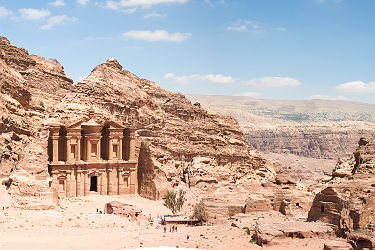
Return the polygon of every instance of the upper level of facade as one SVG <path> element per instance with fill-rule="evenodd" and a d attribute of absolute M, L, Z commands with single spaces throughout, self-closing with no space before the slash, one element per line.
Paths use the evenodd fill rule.
<path fill-rule="evenodd" d="M 130 127 L 126 127 L 114 121 L 108 121 L 102 124 L 97 123 L 94 118 L 94 113 L 91 109 L 89 117 L 76 122 L 67 126 L 59 125 L 51 126 L 49 130 L 48 155 L 50 164 L 54 165 L 61 164 L 72 164 L 104 162 L 114 162 L 135 161 L 135 136 L 134 132 Z"/>

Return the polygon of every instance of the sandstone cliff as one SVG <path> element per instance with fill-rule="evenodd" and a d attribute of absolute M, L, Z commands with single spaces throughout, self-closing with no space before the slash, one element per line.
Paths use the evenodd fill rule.
<path fill-rule="evenodd" d="M 74 86 L 71 79 L 64 73 L 63 68 L 56 60 L 46 59 L 28 54 L 27 50 L 11 45 L 6 38 L 0 37 L 0 99 L 1 103 L 0 132 L 0 169 L 2 174 L 8 175 L 11 170 L 17 167 L 39 174 L 46 174 L 46 150 L 48 133 L 47 128 L 52 123 L 67 123 L 83 117 L 92 106 L 95 110 L 97 117 L 102 120 L 112 119 L 134 126 L 139 140 L 138 151 L 138 182 L 140 195 L 154 199 L 158 198 L 169 188 L 184 181 L 187 185 L 195 185 L 199 183 L 211 183 L 224 180 L 234 183 L 244 180 L 256 181 L 273 177 L 272 164 L 264 159 L 255 151 L 249 149 L 244 135 L 235 119 L 227 116 L 210 114 L 197 103 L 193 104 L 181 94 L 161 89 L 156 83 L 140 78 L 125 70 L 115 59 L 111 59 L 95 68 L 86 79 Z M 206 162 L 203 168 L 198 164 L 197 157 L 204 157 Z"/>
<path fill-rule="evenodd" d="M 327 183 L 325 188 L 315 196 L 308 218 L 311 220 L 319 220 L 336 225 L 343 233 L 348 231 L 357 230 L 374 230 L 375 198 L 375 187 L 374 183 L 375 179 L 374 173 L 375 165 L 375 138 L 369 139 L 362 138 L 359 142 L 359 146 L 351 158 L 343 159 L 339 160 L 337 165 L 333 173 L 333 179 Z"/>
<path fill-rule="evenodd" d="M 333 101 L 315 100 L 301 101 L 279 100 L 263 100 L 246 97 L 224 96 L 211 96 L 189 95 L 188 97 L 193 101 L 198 101 L 211 112 L 218 112 L 235 117 L 239 122 L 248 140 L 250 146 L 264 153 L 292 154 L 300 156 L 315 158 L 337 159 L 351 154 L 355 149 L 357 145 L 357 141 L 359 137 L 368 137 L 375 134 L 375 105 L 345 101 Z"/>
<path fill-rule="evenodd" d="M 9 175 L 10 170 L 18 166 L 30 171 L 41 172 L 47 172 L 43 164 L 46 160 L 43 147 L 43 143 L 46 137 L 46 130 L 49 118 L 54 115 L 54 107 L 59 101 L 73 86 L 73 81 L 64 73 L 63 68 L 56 60 L 49 60 L 36 56 L 29 55 L 27 50 L 14 46 L 5 37 L 0 37 L 0 150 L 0 174 Z"/>

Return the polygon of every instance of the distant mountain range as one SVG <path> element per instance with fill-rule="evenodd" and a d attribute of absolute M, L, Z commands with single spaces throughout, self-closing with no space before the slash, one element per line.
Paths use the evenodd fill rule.
<path fill-rule="evenodd" d="M 256 99 L 248 97 L 230 96 L 186 95 L 193 102 L 199 102 L 203 107 L 207 108 L 210 112 L 231 115 L 236 118 L 247 136 L 249 145 L 263 152 L 284 153 L 290 153 L 308 157 L 338 159 L 336 158 L 351 154 L 356 147 L 360 137 L 368 137 L 375 134 L 375 105 L 363 103 L 346 101 L 308 100 L 274 100 Z"/>

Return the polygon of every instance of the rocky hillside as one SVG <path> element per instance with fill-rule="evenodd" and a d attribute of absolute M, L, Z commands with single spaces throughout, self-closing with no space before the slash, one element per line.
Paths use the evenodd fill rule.
<path fill-rule="evenodd" d="M 13 46 L 5 37 L 0 37 L 0 154 L 1 174 L 6 175 L 13 169 L 17 167 L 40 174 L 46 173 L 46 144 L 48 136 L 47 128 L 52 123 L 66 124 L 83 117 L 92 106 L 99 120 L 113 119 L 134 126 L 139 140 L 138 150 L 139 160 L 138 184 L 141 195 L 150 198 L 156 198 L 167 189 L 180 183 L 181 178 L 189 185 L 200 183 L 216 183 L 222 179 L 233 183 L 246 180 L 257 181 L 262 178 L 272 177 L 272 164 L 264 159 L 256 152 L 249 149 L 246 144 L 246 139 L 235 119 L 222 115 L 210 114 L 197 103 L 193 104 L 181 94 L 161 89 L 156 83 L 140 78 L 125 70 L 115 59 L 111 59 L 95 68 L 87 78 L 76 85 L 64 72 L 62 66 L 55 60 L 29 55 L 27 50 Z"/>
<path fill-rule="evenodd" d="M 56 60 L 49 60 L 36 56 L 29 55 L 27 50 L 11 45 L 9 41 L 4 37 L 0 37 L 0 162 L 1 166 L 0 170 L 0 174 L 6 175 L 17 166 L 37 172 L 46 172 L 45 165 L 40 164 L 45 162 L 46 158 L 42 146 L 47 134 L 46 128 L 51 117 L 57 117 L 54 108 L 65 95 L 69 91 L 73 88 L 73 81 L 64 73 L 63 68 Z"/>
<path fill-rule="evenodd" d="M 333 173 L 333 179 L 327 183 L 324 189 L 315 196 L 313 203 L 308 216 L 309 220 L 319 220 L 336 225 L 340 229 L 343 234 L 355 230 L 362 230 L 362 232 L 373 231 L 375 228 L 374 220 L 375 208 L 375 187 L 374 183 L 375 179 L 375 138 L 367 139 L 362 138 L 359 142 L 359 146 L 352 157 L 339 160 L 337 165 Z"/>
<path fill-rule="evenodd" d="M 321 100 L 299 101 L 291 101 L 263 100 L 246 97 L 220 96 L 202 96 L 196 95 L 187 97 L 191 100 L 201 102 L 203 107 L 207 108 L 211 112 L 218 112 L 235 117 L 239 122 L 246 135 L 250 146 L 263 152 L 270 153 L 278 153 L 293 154 L 306 157 L 335 159 L 349 155 L 356 149 L 358 138 L 371 136 L 375 134 L 375 105 L 344 101 L 327 101 Z"/>

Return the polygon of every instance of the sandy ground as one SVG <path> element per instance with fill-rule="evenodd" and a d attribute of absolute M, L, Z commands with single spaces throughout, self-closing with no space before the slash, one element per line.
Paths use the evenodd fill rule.
<path fill-rule="evenodd" d="M 178 226 L 178 232 L 169 232 L 169 225 L 167 232 L 163 232 L 163 226 L 156 223 L 151 224 L 148 220 L 144 220 L 136 222 L 115 215 L 103 214 L 97 214 L 96 209 L 103 209 L 106 202 L 115 200 L 135 205 L 143 210 L 145 216 L 155 218 L 159 215 L 170 214 L 169 210 L 164 207 L 161 201 L 151 201 L 135 195 L 117 196 L 106 196 L 93 195 L 83 198 L 62 199 L 61 208 L 56 210 L 40 211 L 23 210 L 8 208 L 0 211 L 0 249 L 96 249 L 131 249 L 164 246 L 183 248 L 216 249 L 260 249 L 260 247 L 254 244 L 250 236 L 243 229 L 231 226 L 232 221 L 227 221 L 221 224 L 197 227 L 183 226 Z M 287 239 L 281 241 L 278 245 L 265 248 L 270 249 L 323 249 L 324 239 L 307 239 L 303 240 Z M 189 234 L 191 239 L 186 239 Z M 260 216 L 254 215 L 254 219 Z"/>

